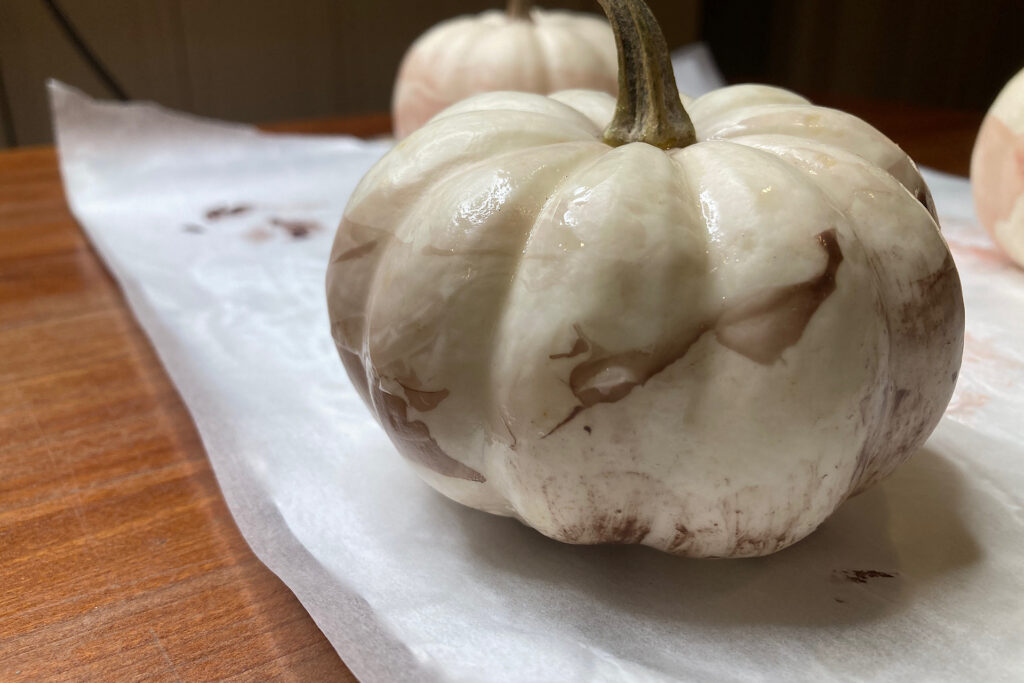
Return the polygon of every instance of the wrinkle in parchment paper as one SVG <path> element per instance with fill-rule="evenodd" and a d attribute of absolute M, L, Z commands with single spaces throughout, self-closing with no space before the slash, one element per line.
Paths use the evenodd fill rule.
<path fill-rule="evenodd" d="M 966 180 L 927 173 L 964 284 L 968 334 L 961 380 L 947 415 L 922 451 L 885 483 L 849 501 L 810 538 L 774 556 L 742 561 L 688 561 L 639 547 L 572 547 L 553 542 L 516 522 L 458 507 L 432 491 L 403 463 L 348 384 L 327 329 L 323 278 L 332 235 L 350 191 L 389 143 L 260 134 L 248 128 L 200 120 L 146 105 L 101 104 L 61 85 L 51 87 L 66 192 L 75 214 L 117 279 L 192 413 L 232 513 L 256 554 L 291 587 L 357 677 L 370 681 L 962 680 L 1021 680 L 1024 676 L 1024 448 L 1020 426 L 1024 402 L 1024 274 L 1000 257 L 974 220 Z"/>

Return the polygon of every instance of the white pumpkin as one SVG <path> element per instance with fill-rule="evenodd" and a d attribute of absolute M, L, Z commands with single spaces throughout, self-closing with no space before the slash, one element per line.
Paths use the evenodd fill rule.
<path fill-rule="evenodd" d="M 1021 70 L 1001 91 L 984 120 L 974 147 L 971 164 L 971 180 L 976 209 L 980 221 L 1000 247 L 1019 265 L 1024 266 L 1024 70 Z"/>
<path fill-rule="evenodd" d="M 584 88 L 616 93 L 617 61 L 614 37 L 606 21 L 592 14 L 534 9 L 524 0 L 510 0 L 507 12 L 488 11 L 478 15 L 457 17 L 436 25 L 414 42 L 405 55 L 396 80 L 392 104 L 395 135 L 400 138 L 416 130 L 442 109 L 471 95 L 483 92 L 508 90 L 546 94 L 564 89 Z"/>
<path fill-rule="evenodd" d="M 806 537 L 848 497 L 887 475 L 926 440 L 950 398 L 960 364 L 964 321 L 959 278 L 936 221 L 927 189 L 911 160 L 885 136 L 852 115 L 812 105 L 794 93 L 763 86 L 735 86 L 709 93 L 688 105 L 695 133 L 676 93 L 665 44 L 642 0 L 606 0 L 605 6 L 624 45 L 620 102 L 603 93 L 574 91 L 556 94 L 488 93 L 455 104 L 393 149 L 366 176 L 348 203 L 330 259 L 326 285 L 332 332 L 352 381 L 407 460 L 432 487 L 464 505 L 520 519 L 550 537 L 572 543 L 638 543 L 689 556 L 750 556 L 770 553 Z"/>

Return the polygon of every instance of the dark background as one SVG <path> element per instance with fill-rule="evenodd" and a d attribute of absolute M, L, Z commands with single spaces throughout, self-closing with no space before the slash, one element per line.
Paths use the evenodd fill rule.
<path fill-rule="evenodd" d="M 76 30 L 131 98 L 148 99 L 206 116 L 254 122 L 387 111 L 395 71 L 407 45 L 431 25 L 452 15 L 503 6 L 503 1 L 418 0 L 55 0 Z M 708 43 L 729 82 L 755 81 L 779 84 L 835 104 L 845 99 L 893 101 L 955 109 L 984 110 L 1007 80 L 1024 65 L 1024 0 L 649 0 L 673 48 L 701 39 Z M 113 95 L 60 29 L 43 0 L 0 0 L 0 146 L 43 143 L 51 139 L 43 82 L 54 76 L 99 97 Z M 593 0 L 553 0 L 542 5 L 599 11 Z"/>

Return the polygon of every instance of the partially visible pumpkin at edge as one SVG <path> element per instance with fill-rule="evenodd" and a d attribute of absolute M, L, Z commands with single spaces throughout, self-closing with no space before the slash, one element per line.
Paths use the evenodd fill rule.
<path fill-rule="evenodd" d="M 976 141 L 971 162 L 971 181 L 976 209 L 980 221 L 1003 251 L 1020 266 L 1024 268 L 1024 70 L 1020 70 L 1003 88 L 987 114 Z"/>

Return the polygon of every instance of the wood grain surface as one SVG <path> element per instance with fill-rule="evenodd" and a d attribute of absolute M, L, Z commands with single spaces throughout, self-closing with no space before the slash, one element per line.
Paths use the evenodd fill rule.
<path fill-rule="evenodd" d="M 0 681 L 21 680 L 355 680 L 293 595 L 249 550 L 227 510 L 191 418 L 117 289 L 68 211 L 52 147 L 0 152 Z M 902 145 L 919 163 L 964 174 L 981 114 L 924 110 L 878 104 L 832 102 L 862 115 Z M 388 130 L 387 116 L 328 119 L 270 126 L 278 131 L 377 134 Z"/>

